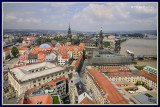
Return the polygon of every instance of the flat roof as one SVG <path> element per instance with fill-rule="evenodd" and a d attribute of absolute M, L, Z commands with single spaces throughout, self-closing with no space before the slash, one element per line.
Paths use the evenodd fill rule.
<path fill-rule="evenodd" d="M 149 94 L 148 93 L 142 94 L 144 93 L 139 93 L 141 94 L 134 95 L 134 99 L 135 98 L 143 104 L 156 104 L 157 103 L 156 98 L 155 98 Z"/>
<path fill-rule="evenodd" d="M 131 56 L 127 56 L 115 53 L 111 53 L 110 51 L 104 49 L 100 50 L 101 49 L 95 49 L 93 52 L 92 56 L 89 60 L 89 64 L 128 64 L 135 63 L 132 61 L 132 57 Z"/>
<path fill-rule="evenodd" d="M 36 64 L 28 65 L 23 67 L 19 67 L 11 69 L 11 73 L 12 71 L 14 73 L 16 78 L 19 80 L 23 81 L 27 81 L 27 80 L 36 78 L 40 77 L 53 73 L 67 69 L 65 67 L 57 66 L 54 64 L 53 63 L 52 68 L 50 68 L 40 71 L 32 73 L 27 73 L 23 71 L 28 70 L 32 68 L 33 69 L 34 68 L 43 67 L 46 65 L 43 63 L 38 63 Z M 47 66 L 47 63 L 46 64 Z"/>

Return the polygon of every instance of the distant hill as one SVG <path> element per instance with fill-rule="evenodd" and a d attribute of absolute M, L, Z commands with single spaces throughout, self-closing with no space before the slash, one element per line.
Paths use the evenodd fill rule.
<path fill-rule="evenodd" d="M 23 33 L 32 33 L 30 32 L 34 33 L 38 33 L 36 32 L 41 33 L 58 33 L 59 32 L 66 33 L 69 31 L 65 30 L 42 30 L 36 29 L 38 30 L 34 29 L 4 29 L 3 32 L 6 33 L 15 33 L 13 32 L 20 33 L 18 32 Z M 72 32 L 82 32 L 80 31 L 76 31 L 72 30 Z"/>
<path fill-rule="evenodd" d="M 34 33 L 38 33 L 36 32 L 41 33 L 59 33 L 57 32 L 67 33 L 67 30 L 44 30 L 36 29 L 38 30 L 34 29 L 4 29 L 3 32 L 6 33 L 12 33 L 16 32 L 17 33 L 32 33 L 30 32 Z M 106 31 L 108 32 L 102 31 L 105 33 L 147 33 L 155 35 L 157 35 L 157 30 L 140 30 L 138 31 Z M 80 33 L 84 32 L 87 33 L 84 31 L 80 31 L 72 30 L 72 32 Z M 95 33 L 98 31 L 90 32 L 92 31 L 88 31 L 89 34 L 89 32 L 91 33 Z"/>

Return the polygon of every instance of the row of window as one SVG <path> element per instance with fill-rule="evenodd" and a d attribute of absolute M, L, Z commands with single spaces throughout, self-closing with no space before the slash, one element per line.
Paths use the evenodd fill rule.
<path fill-rule="evenodd" d="M 64 72 L 62 73 L 56 73 L 55 76 L 60 75 L 66 73 Z M 36 80 L 34 80 L 33 83 L 36 83 Z M 48 80 L 50 76 L 47 76 L 49 77 L 46 77 Z M 54 75 L 51 75 L 51 77 L 54 77 Z M 41 81 L 41 79 L 38 79 L 38 81 Z M 42 79 L 45 80 L 45 77 Z"/>

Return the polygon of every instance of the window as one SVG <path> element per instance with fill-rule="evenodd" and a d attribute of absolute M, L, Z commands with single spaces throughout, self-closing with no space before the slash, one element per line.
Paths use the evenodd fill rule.
<path fill-rule="evenodd" d="M 36 83 L 36 80 L 34 80 L 33 83 Z"/>
<path fill-rule="evenodd" d="M 36 87 L 36 85 L 33 86 Z"/>
<path fill-rule="evenodd" d="M 38 81 L 41 81 L 41 79 L 38 79 Z"/>
<path fill-rule="evenodd" d="M 45 80 L 45 78 L 42 79 Z"/>
<path fill-rule="evenodd" d="M 49 79 L 49 76 L 46 78 Z"/>

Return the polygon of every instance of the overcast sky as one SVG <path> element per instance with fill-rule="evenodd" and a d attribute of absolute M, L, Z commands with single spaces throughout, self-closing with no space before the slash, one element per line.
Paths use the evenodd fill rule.
<path fill-rule="evenodd" d="M 124 30 L 122 31 L 141 30 L 156 30 L 157 28 L 157 3 L 138 3 L 140 2 L 132 3 L 125 3 L 127 2 L 121 3 L 108 3 L 110 2 L 102 3 L 55 3 L 51 2 L 53 3 L 3 3 L 3 28 L 6 29 L 36 29 L 57 30 L 68 30 L 68 26 L 69 22 L 71 25 L 71 29 L 73 30 L 84 31 L 99 31 L 101 26 L 103 29 L 103 31 L 119 31 Z"/>

